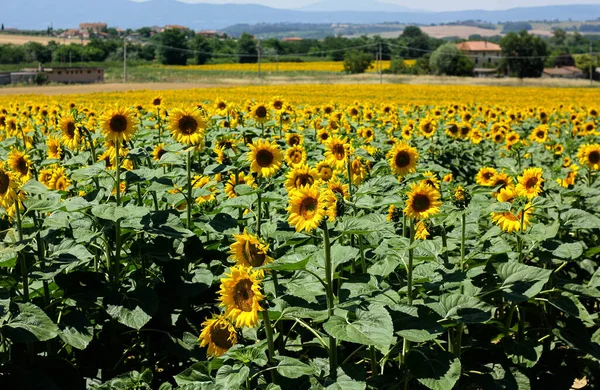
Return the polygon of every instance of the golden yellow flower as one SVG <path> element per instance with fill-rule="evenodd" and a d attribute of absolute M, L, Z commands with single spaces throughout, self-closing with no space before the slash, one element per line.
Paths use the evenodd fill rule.
<path fill-rule="evenodd" d="M 430 232 L 429 232 L 425 223 L 422 220 L 417 222 L 415 229 L 415 234 L 414 238 L 418 240 L 425 240 L 430 236 Z"/>
<path fill-rule="evenodd" d="M 257 173 L 259 176 L 267 178 L 272 176 L 280 169 L 282 162 L 282 153 L 277 145 L 268 140 L 260 139 L 249 145 L 250 150 L 247 155 L 247 159 L 251 163 L 250 167 L 251 171 Z"/>
<path fill-rule="evenodd" d="M 439 180 L 436 174 L 430 171 L 428 171 L 424 173 L 424 182 L 428 185 L 439 190 L 440 187 Z"/>
<path fill-rule="evenodd" d="M 322 191 L 316 186 L 305 186 L 294 190 L 289 193 L 289 203 L 287 209 L 289 214 L 288 223 L 295 227 L 296 231 L 305 231 L 310 232 L 317 228 L 326 214 L 327 208 L 331 199 L 326 191 Z"/>
<path fill-rule="evenodd" d="M 226 353 L 231 347 L 237 344 L 237 333 L 234 327 L 224 316 L 220 315 L 207 320 L 202 324 L 203 328 L 199 338 L 201 348 L 208 345 L 207 356 L 219 357 Z"/>
<path fill-rule="evenodd" d="M 404 212 L 407 217 L 415 219 L 424 219 L 429 218 L 440 212 L 439 207 L 442 205 L 440 192 L 423 181 L 419 183 L 411 183 L 409 187 L 410 190 L 405 205 Z"/>
<path fill-rule="evenodd" d="M 53 136 L 49 136 L 46 141 L 48 159 L 54 159 L 61 160 L 63 156 L 63 153 L 60 142 L 57 138 Z"/>
<path fill-rule="evenodd" d="M 263 310 L 259 303 L 266 297 L 261 292 L 260 287 L 261 279 L 258 271 L 242 265 L 237 265 L 230 268 L 230 270 L 221 281 L 219 302 L 221 306 L 225 307 L 225 317 L 232 321 L 236 327 L 255 327 L 259 321 L 258 312 Z"/>
<path fill-rule="evenodd" d="M 64 167 L 57 167 L 52 171 L 52 175 L 48 181 L 48 188 L 61 191 L 66 191 L 71 184 L 71 182 L 68 177 L 68 176 Z"/>
<path fill-rule="evenodd" d="M 192 178 L 193 182 L 192 188 L 196 189 L 200 189 L 205 193 L 196 197 L 194 201 L 198 204 L 201 204 L 205 202 L 211 201 L 215 199 L 214 188 L 214 183 L 211 183 L 210 177 L 203 175 L 196 175 Z"/>
<path fill-rule="evenodd" d="M 530 199 L 534 197 L 539 195 L 542 191 L 542 184 L 544 180 L 542 177 L 543 172 L 542 168 L 533 167 L 525 169 L 525 170 L 522 176 L 518 176 L 518 183 L 516 187 L 517 192 L 521 194 L 525 194 Z"/>
<path fill-rule="evenodd" d="M 335 168 L 341 170 L 346 170 L 349 156 L 351 148 L 348 142 L 347 138 L 341 138 L 337 136 L 334 136 L 327 142 L 325 154 L 325 158 L 330 165 Z"/>
<path fill-rule="evenodd" d="M 262 242 L 259 238 L 254 235 L 250 234 L 244 229 L 244 233 L 233 235 L 236 241 L 230 245 L 230 249 L 229 254 L 231 255 L 238 265 L 254 268 L 262 266 L 273 261 L 273 258 L 268 255 L 269 245 Z M 258 270 L 261 278 L 264 274 L 262 270 Z"/>
<path fill-rule="evenodd" d="M 593 170 L 600 170 L 600 144 L 584 144 L 578 149 L 577 157 L 582 165 L 584 165 Z"/>
<path fill-rule="evenodd" d="M 258 123 L 263 123 L 267 122 L 270 118 L 270 115 L 268 107 L 264 103 L 256 102 L 252 107 L 250 112 L 250 116 Z"/>
<path fill-rule="evenodd" d="M 286 136 L 286 142 L 288 146 L 292 147 L 302 145 L 304 142 L 304 137 L 302 134 L 298 133 L 287 133 Z"/>
<path fill-rule="evenodd" d="M 442 180 L 442 181 L 447 183 L 452 182 L 453 178 L 453 174 L 451 173 L 449 173 L 445 175 L 444 176 Z"/>
<path fill-rule="evenodd" d="M 6 169 L 6 164 L 3 160 L 0 164 L 0 205 L 6 209 L 8 209 L 13 206 L 14 203 L 17 199 L 17 193 L 19 185 L 13 173 Z"/>
<path fill-rule="evenodd" d="M 332 166 L 325 160 L 323 160 L 317 164 L 317 169 L 319 177 L 322 181 L 327 182 L 333 178 L 336 174 L 336 172 Z"/>
<path fill-rule="evenodd" d="M 409 173 L 412 173 L 416 171 L 416 166 L 419 155 L 416 148 L 412 147 L 403 141 L 397 142 L 387 155 L 389 163 L 393 173 L 399 176 L 404 176 Z"/>
<path fill-rule="evenodd" d="M 294 167 L 302 165 L 306 162 L 306 153 L 305 149 L 301 146 L 298 145 L 288 148 L 285 153 L 285 160 L 288 165 Z"/>
<path fill-rule="evenodd" d="M 288 192 L 301 187 L 306 186 L 312 186 L 318 179 L 319 175 L 316 169 L 312 168 L 307 165 L 301 165 L 289 170 L 286 176 L 285 186 Z"/>
<path fill-rule="evenodd" d="M 532 131 L 529 138 L 532 141 L 540 143 L 544 143 L 547 142 L 549 129 L 547 125 L 540 125 Z"/>
<path fill-rule="evenodd" d="M 30 180 L 32 176 L 31 161 L 29 157 L 26 153 L 23 153 L 16 149 L 12 149 L 8 156 L 8 165 L 10 169 L 14 172 L 19 180 L 23 183 L 25 183 Z"/>
<path fill-rule="evenodd" d="M 76 120 L 71 114 L 67 114 L 60 119 L 59 123 L 59 127 L 62 132 L 62 141 L 68 148 L 73 149 L 78 149 L 82 140 L 79 128 L 77 126 Z"/>
<path fill-rule="evenodd" d="M 153 159 L 156 161 L 160 161 L 163 155 L 167 153 L 168 152 L 164 149 L 165 143 L 160 143 L 156 145 L 152 153 Z"/>
<path fill-rule="evenodd" d="M 478 172 L 475 178 L 476 179 L 476 183 L 483 186 L 492 186 L 494 183 L 494 178 L 498 173 L 496 169 L 491 167 L 482 167 Z"/>
<path fill-rule="evenodd" d="M 121 141 L 129 141 L 135 133 L 134 120 L 134 116 L 131 109 L 117 108 L 107 112 L 101 117 L 102 129 L 103 133 L 107 139 L 112 140 L 116 142 Z"/>
<path fill-rule="evenodd" d="M 491 217 L 494 223 L 499 226 L 504 231 L 510 233 L 514 231 L 524 231 L 530 224 L 529 217 L 533 209 L 530 203 L 526 203 L 523 210 L 519 211 L 515 214 L 513 210 L 502 212 L 492 212 Z M 500 202 L 512 203 L 517 199 L 518 195 L 516 188 L 508 186 L 510 187 L 502 188 L 497 196 L 497 200 Z M 521 223 L 523 224 L 521 230 Z"/>
<path fill-rule="evenodd" d="M 230 174 L 229 179 L 225 184 L 225 193 L 229 199 L 237 197 L 238 195 L 235 189 L 235 186 L 243 184 L 253 187 L 255 186 L 254 178 L 250 175 L 248 175 L 243 172 L 239 172 L 236 177 L 236 174 Z"/>

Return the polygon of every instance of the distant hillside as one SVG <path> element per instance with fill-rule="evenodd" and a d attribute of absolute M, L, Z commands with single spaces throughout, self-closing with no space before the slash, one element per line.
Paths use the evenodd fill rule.
<path fill-rule="evenodd" d="M 301 8 L 304 11 L 366 11 L 371 12 L 375 11 L 380 12 L 425 12 L 423 11 L 388 3 L 376 1 L 354 0 L 322 0 Z"/>
<path fill-rule="evenodd" d="M 3 5 L 0 21 L 7 27 L 14 27 L 22 29 L 44 29 L 51 24 L 56 28 L 74 28 L 81 22 L 103 21 L 112 26 L 127 28 L 137 28 L 145 26 L 172 24 L 185 25 L 194 29 L 220 29 L 236 24 L 245 23 L 249 24 L 290 22 L 291 23 L 370 23 L 393 22 L 430 24 L 451 22 L 463 20 L 481 20 L 494 23 L 504 21 L 549 20 L 587 20 L 600 18 L 600 5 L 580 5 L 516 8 L 500 11 L 483 11 L 479 10 L 444 12 L 323 11 L 311 11 L 276 9 L 259 5 L 245 4 L 195 4 L 183 3 L 173 0 L 151 0 L 143 2 L 134 2 L 127 0 L 62 0 L 54 2 L 46 0 L 21 0 L 17 1 L 6 1 Z"/>

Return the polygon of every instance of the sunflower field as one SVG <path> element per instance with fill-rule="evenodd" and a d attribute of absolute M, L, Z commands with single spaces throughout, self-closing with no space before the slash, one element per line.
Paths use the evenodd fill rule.
<path fill-rule="evenodd" d="M 425 86 L 310 86 L 254 87 L 190 91 L 141 92 L 44 97 L 0 97 L 0 388 L 10 389 L 458 389 L 564 389 L 600 387 L 600 119 L 599 94 L 596 90 Z"/>

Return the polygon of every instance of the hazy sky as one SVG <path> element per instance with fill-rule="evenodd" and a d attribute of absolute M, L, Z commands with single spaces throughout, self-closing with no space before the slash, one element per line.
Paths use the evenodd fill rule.
<path fill-rule="evenodd" d="M 392 3 L 413 8 L 426 9 L 436 11 L 461 10 L 471 10 L 484 9 L 489 10 L 506 9 L 516 7 L 575 4 L 598 4 L 599 0 L 497 0 L 493 1 L 471 0 L 456 0 L 452 1 L 444 0 L 421 0 L 417 2 L 413 0 L 377 0 L 380 2 Z M 261 4 L 272 7 L 279 8 L 298 8 L 318 1 L 315 0 L 213 0 L 179 0 L 191 3 L 230 3 Z"/>

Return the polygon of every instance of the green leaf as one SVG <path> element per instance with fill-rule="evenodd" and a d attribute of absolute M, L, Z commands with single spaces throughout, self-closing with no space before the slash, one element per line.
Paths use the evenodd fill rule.
<path fill-rule="evenodd" d="M 527 301 L 539 293 L 547 282 L 551 274 L 550 270 L 543 269 L 514 262 L 509 262 L 496 265 L 496 271 L 502 282 L 500 288 L 503 294 L 507 300 L 518 302 Z"/>
<path fill-rule="evenodd" d="M 544 346 L 542 344 L 538 344 L 534 341 L 530 340 L 524 340 L 517 342 L 510 338 L 503 338 L 503 344 L 504 350 L 507 355 L 513 362 L 515 364 L 530 368 L 535 366 L 541 357 Z"/>
<path fill-rule="evenodd" d="M 174 377 L 175 380 L 178 386 L 183 386 L 189 384 L 198 384 L 198 382 L 207 382 L 212 383 L 212 379 L 210 373 L 210 371 L 207 363 L 203 362 L 198 362 L 193 365 Z"/>
<path fill-rule="evenodd" d="M 396 334 L 410 341 L 418 343 L 433 340 L 445 332 L 445 328 L 438 323 L 438 318 L 429 308 L 422 306 L 395 305 L 390 308 L 390 314 L 393 320 L 394 327 Z"/>
<path fill-rule="evenodd" d="M 7 336 L 14 342 L 27 342 L 44 341 L 49 340 L 55 337 L 59 334 L 59 329 L 45 313 L 37 306 L 31 303 L 18 303 L 19 314 L 2 327 L 7 329 Z"/>
<path fill-rule="evenodd" d="M 436 351 L 434 354 L 429 351 L 423 351 L 416 349 L 412 349 L 407 356 L 407 365 L 412 373 L 420 383 L 430 389 L 437 390 L 446 390 L 454 388 L 461 374 L 461 364 L 459 359 L 452 354 L 442 351 Z"/>
<path fill-rule="evenodd" d="M 221 233 L 229 229 L 233 229 L 237 228 L 237 220 L 228 214 L 220 213 L 213 217 L 209 224 L 212 228 Z"/>
<path fill-rule="evenodd" d="M 277 366 L 277 372 L 281 375 L 288 378 L 295 379 L 299 378 L 305 375 L 312 375 L 316 373 L 316 370 L 311 366 L 304 363 L 297 359 L 291 357 L 283 357 Z"/>
<path fill-rule="evenodd" d="M 488 321 L 492 318 L 495 308 L 482 301 L 477 298 L 461 294 L 451 293 L 440 296 L 438 302 L 429 302 L 425 304 L 432 309 L 443 318 L 453 320 L 464 323 L 483 323 Z"/>
<path fill-rule="evenodd" d="M 561 228 L 565 230 L 580 229 L 594 229 L 600 227 L 600 218 L 583 210 L 572 208 L 561 214 L 561 220 L 563 224 Z"/>
<path fill-rule="evenodd" d="M 303 254 L 290 254 L 277 259 L 273 262 L 260 267 L 260 269 L 267 269 L 281 271 L 290 271 L 301 270 L 305 269 L 310 257 Z"/>
<path fill-rule="evenodd" d="M 0 323 L 5 320 L 9 318 L 10 312 L 10 303 L 11 303 L 9 290 L 6 289 L 2 287 L 0 287 Z"/>
<path fill-rule="evenodd" d="M 244 383 L 250 372 L 250 369 L 246 366 L 239 364 L 233 366 L 226 365 L 222 366 L 217 372 L 216 377 L 216 384 L 226 389 L 237 389 Z"/>
<path fill-rule="evenodd" d="M 564 243 L 562 244 L 552 252 L 554 256 L 565 259 L 578 259 L 583 253 L 584 248 L 580 241 L 573 243 Z"/>
<path fill-rule="evenodd" d="M 387 350 L 392 343 L 393 331 L 393 324 L 389 313 L 383 306 L 373 304 L 368 307 L 368 310 L 357 308 L 355 313 L 347 313 L 353 318 L 345 318 L 338 316 L 332 316 L 324 325 L 324 329 L 329 335 L 341 340 L 366 345 L 374 345 L 380 349 Z"/>
<path fill-rule="evenodd" d="M 139 219 L 149 214 L 149 210 L 144 207 L 141 207 L 132 205 L 122 206 L 118 206 L 114 204 L 103 204 L 94 206 L 91 211 L 93 215 L 99 218 L 116 222 L 119 220 L 127 218 L 128 219 Z"/>
<path fill-rule="evenodd" d="M 158 306 L 158 299 L 154 290 L 146 287 L 138 287 L 135 291 L 124 294 L 114 294 L 106 297 L 104 303 L 107 313 L 113 318 L 122 324 L 137 330 L 141 329 L 152 317 L 156 311 Z"/>
<path fill-rule="evenodd" d="M 79 311 L 72 311 L 61 318 L 60 327 L 60 336 L 63 341 L 71 346 L 80 350 L 84 350 L 92 340 L 93 336 L 93 327 L 91 323 L 83 313 Z"/>
<path fill-rule="evenodd" d="M 55 211 L 61 208 L 60 197 L 51 197 L 53 198 L 39 199 L 35 198 L 22 201 L 27 210 L 27 214 L 32 211 L 36 211 L 44 213 L 47 213 Z"/>

